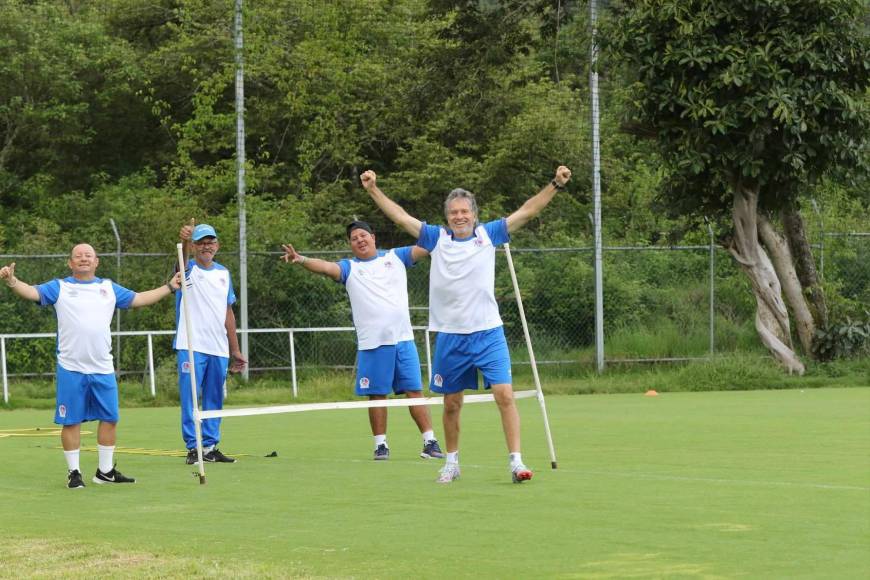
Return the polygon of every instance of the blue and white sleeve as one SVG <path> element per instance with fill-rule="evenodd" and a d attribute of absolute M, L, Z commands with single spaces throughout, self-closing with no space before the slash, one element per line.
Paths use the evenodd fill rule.
<path fill-rule="evenodd" d="M 350 262 L 348 259 L 341 259 L 338 263 L 340 270 L 340 278 L 336 281 L 342 284 L 346 284 L 346 283 L 351 271 Z"/>
<path fill-rule="evenodd" d="M 233 285 L 231 275 L 228 274 L 228 284 L 227 305 L 229 306 L 235 303 L 237 299 L 235 294 Z"/>
<path fill-rule="evenodd" d="M 40 306 L 46 306 L 55 304 L 59 297 L 60 287 L 59 280 L 55 279 L 48 282 L 38 285 L 35 287 L 39 295 L 40 300 L 39 301 Z"/>
<path fill-rule="evenodd" d="M 502 218 L 497 220 L 491 221 L 484 224 L 485 229 L 492 242 L 496 246 L 510 242 L 510 235 L 508 231 L 506 219 Z"/>
<path fill-rule="evenodd" d="M 122 309 L 126 309 L 130 308 L 133 301 L 135 299 L 136 293 L 131 290 L 112 282 L 112 287 L 116 300 L 116 307 Z"/>
<path fill-rule="evenodd" d="M 406 267 L 406 268 L 410 268 L 415 264 L 412 253 L 413 248 L 414 247 L 410 246 L 403 247 L 397 248 L 394 251 L 397 256 Z"/>
<path fill-rule="evenodd" d="M 435 249 L 440 235 L 440 227 L 422 222 L 420 234 L 417 245 L 431 252 Z"/>

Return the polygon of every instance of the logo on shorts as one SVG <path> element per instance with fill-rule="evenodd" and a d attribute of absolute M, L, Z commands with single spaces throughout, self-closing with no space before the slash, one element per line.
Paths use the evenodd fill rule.
<path fill-rule="evenodd" d="M 362 377 L 359 382 L 360 384 L 360 388 L 365 389 L 369 387 L 370 382 L 368 378 L 366 377 Z"/>
<path fill-rule="evenodd" d="M 61 404 L 58 408 L 58 414 L 61 418 L 65 418 L 67 409 L 66 409 L 65 405 Z"/>
<path fill-rule="evenodd" d="M 186 361 L 182 363 L 182 367 L 181 369 L 182 373 L 186 373 L 189 374 L 190 372 L 190 361 Z"/>
<path fill-rule="evenodd" d="M 443 377 L 439 374 L 435 374 L 433 378 L 434 385 L 438 387 L 442 387 L 443 383 Z"/>

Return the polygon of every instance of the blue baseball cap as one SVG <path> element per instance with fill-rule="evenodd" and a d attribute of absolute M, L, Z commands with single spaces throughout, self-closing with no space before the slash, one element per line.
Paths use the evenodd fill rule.
<path fill-rule="evenodd" d="M 211 225 L 205 224 L 198 224 L 194 229 L 192 233 L 192 241 L 198 241 L 206 237 L 211 237 L 218 238 L 215 229 Z"/>

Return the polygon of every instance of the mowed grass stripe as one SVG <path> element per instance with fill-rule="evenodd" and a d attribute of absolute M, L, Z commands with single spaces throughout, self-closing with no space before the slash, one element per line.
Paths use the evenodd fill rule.
<path fill-rule="evenodd" d="M 870 575 L 870 421 L 870 389 L 664 394 L 655 398 L 632 395 L 547 397 L 560 470 L 551 470 L 537 402 L 521 401 L 525 463 L 537 468 L 534 480 L 524 485 L 511 485 L 497 411 L 493 405 L 469 405 L 463 410 L 462 480 L 445 487 L 433 483 L 439 463 L 416 458 L 422 444 L 406 410 L 392 409 L 389 414 L 391 461 L 373 463 L 365 411 L 329 411 L 223 420 L 223 451 L 250 454 L 233 465 L 207 465 L 208 485 L 201 486 L 180 457 L 119 455 L 119 469 L 139 479 L 136 485 L 65 490 L 65 466 L 55 440 L 10 438 L 0 440 L 3 463 L 0 480 L 0 535 L 25 543 L 36 540 L 94 547 L 89 554 L 144 554 L 167 560 L 166 576 L 184 576 L 205 560 L 215 575 L 362 577 L 614 577 L 637 576 L 865 577 Z M 119 445 L 156 449 L 181 448 L 178 409 L 122 409 Z M 45 411 L 0 412 L 4 429 L 45 425 Z M 82 454 L 87 482 L 96 467 L 94 454 Z M 24 564 L 7 564 L 4 575 L 22 575 Z M 436 426 L 440 421 L 440 408 L 431 409 Z M 275 449 L 277 458 L 262 457 Z"/>

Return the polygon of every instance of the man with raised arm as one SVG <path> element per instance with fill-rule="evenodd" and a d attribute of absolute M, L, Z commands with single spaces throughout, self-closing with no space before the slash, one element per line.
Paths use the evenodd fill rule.
<path fill-rule="evenodd" d="M 540 213 L 569 180 L 572 172 L 561 165 L 549 183 L 508 217 L 482 224 L 478 223 L 478 209 L 474 195 L 463 189 L 455 189 L 449 193 L 443 205 L 448 226 L 429 225 L 410 215 L 378 188 L 374 171 L 366 171 L 361 176 L 362 184 L 380 209 L 395 223 L 418 240 L 418 245 L 431 253 L 429 319 L 429 330 L 438 333 L 433 364 L 431 390 L 444 394 L 444 425 L 447 459 L 436 480 L 440 483 L 450 483 L 460 477 L 459 456 L 460 414 L 466 389 L 478 389 L 477 370 L 483 375 L 485 386 L 491 388 L 499 410 L 509 455 L 509 465 L 512 481 L 517 484 L 530 479 L 533 474 L 523 463 L 521 453 L 520 419 L 513 396 L 510 357 L 494 293 L 495 247 L 510 241 L 510 235 Z"/>
<path fill-rule="evenodd" d="M 73 275 L 34 286 L 28 284 L 15 277 L 15 262 L 0 268 L 0 277 L 15 294 L 24 299 L 37 302 L 42 306 L 54 306 L 57 318 L 56 408 L 54 422 L 61 426 L 61 441 L 68 467 L 67 488 L 74 489 L 85 487 L 80 470 L 81 422 L 99 420 L 97 435 L 98 467 L 92 481 L 98 484 L 134 483 L 136 479 L 125 476 L 116 469 L 113 459 L 116 440 L 116 429 L 119 418 L 118 389 L 111 351 L 111 321 L 116 308 L 127 309 L 151 305 L 180 288 L 180 276 L 176 275 L 170 282 L 148 291 L 136 293 L 109 280 L 96 277 L 99 260 L 93 247 L 87 244 L 78 244 L 72 248 L 68 264 Z"/>
<path fill-rule="evenodd" d="M 381 251 L 377 249 L 375 235 L 368 223 L 355 220 L 345 228 L 354 259 L 331 262 L 302 256 L 289 244 L 283 246 L 285 253 L 282 259 L 286 262 L 298 264 L 310 272 L 321 274 L 345 285 L 349 297 L 358 340 L 357 373 L 354 393 L 359 396 L 368 396 L 370 400 L 383 400 L 391 393 L 406 394 L 409 399 L 422 397 L 421 369 L 410 320 L 406 270 L 429 252 L 417 246 Z M 420 456 L 425 459 L 444 457 L 432 428 L 430 413 L 427 406 L 410 406 L 409 410 L 422 435 L 423 447 Z M 385 407 L 369 408 L 369 417 L 374 443 L 374 460 L 387 460 L 390 452 L 386 437 L 387 411 Z"/>
<path fill-rule="evenodd" d="M 196 440 L 189 366 L 194 363 L 196 384 L 203 410 L 219 410 L 223 408 L 224 385 L 228 371 L 241 372 L 247 363 L 239 346 L 233 305 L 236 300 L 229 270 L 213 260 L 220 247 L 216 230 L 209 224 L 194 225 L 193 219 L 179 230 L 185 256 L 189 256 L 192 248 L 193 258 L 187 260 L 185 278 L 185 297 L 187 301 L 187 312 L 191 318 L 192 339 L 188 336 L 184 310 L 181 306 L 181 292 L 176 300 L 176 316 L 177 330 L 174 344 L 177 354 L 182 434 L 187 449 L 186 464 L 197 464 Z M 225 455 L 217 448 L 220 438 L 221 418 L 212 418 L 202 421 L 203 460 L 207 462 L 234 463 L 235 459 Z M 194 361 L 189 361 L 188 340 L 192 343 Z"/>

